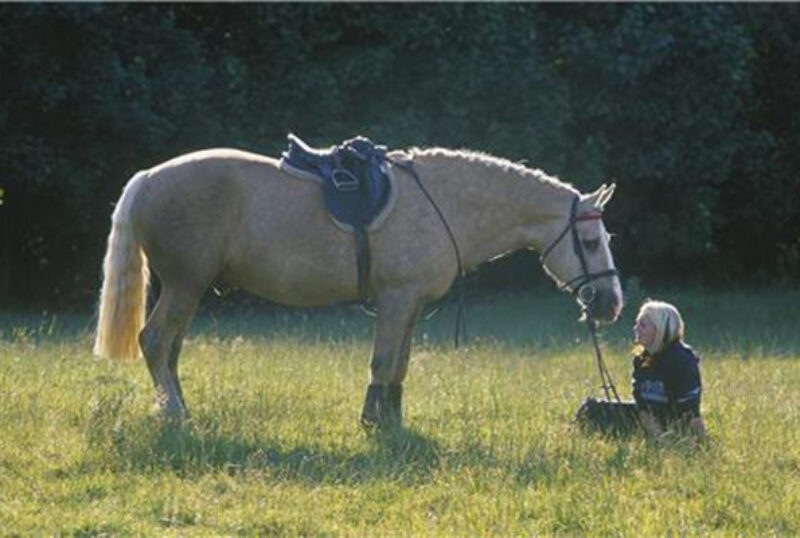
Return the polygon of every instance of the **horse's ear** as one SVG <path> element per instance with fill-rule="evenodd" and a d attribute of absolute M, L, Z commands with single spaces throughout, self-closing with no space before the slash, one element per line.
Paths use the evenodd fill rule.
<path fill-rule="evenodd" d="M 613 183 L 609 186 L 604 185 L 599 189 L 600 193 L 597 199 L 596 203 L 596 207 L 602 211 L 604 207 L 612 197 L 615 191 L 616 187 L 616 183 Z"/>
<path fill-rule="evenodd" d="M 610 199 L 615 189 L 615 184 L 608 186 L 607 184 L 603 184 L 595 191 L 587 195 L 583 195 L 582 198 L 588 205 L 594 209 L 602 212 L 605 205 Z"/>

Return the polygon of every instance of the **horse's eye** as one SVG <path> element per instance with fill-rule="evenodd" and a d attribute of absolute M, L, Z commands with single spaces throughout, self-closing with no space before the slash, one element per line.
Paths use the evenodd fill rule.
<path fill-rule="evenodd" d="M 599 239 L 592 239 L 590 240 L 584 240 L 583 243 L 584 247 L 586 250 L 591 252 L 596 251 L 599 246 Z"/>

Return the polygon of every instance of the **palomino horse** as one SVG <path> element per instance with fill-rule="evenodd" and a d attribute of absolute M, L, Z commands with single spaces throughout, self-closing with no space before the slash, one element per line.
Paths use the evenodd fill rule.
<path fill-rule="evenodd" d="M 324 207 L 319 183 L 299 180 L 282 171 L 277 159 L 231 149 L 213 149 L 184 155 L 135 175 L 125 187 L 112 215 L 94 352 L 100 357 L 137 358 L 141 349 L 155 385 L 163 411 L 170 416 L 183 416 L 187 411 L 178 375 L 178 361 L 184 337 L 202 296 L 212 282 L 223 282 L 282 304 L 298 306 L 326 305 L 359 297 L 354 236 L 333 224 Z M 402 384 L 407 374 L 413 329 L 425 304 L 445 295 L 457 275 L 459 264 L 467 270 L 497 256 L 527 247 L 541 252 L 544 269 L 562 288 L 572 292 L 596 319 L 614 322 L 623 305 L 620 283 L 609 248 L 609 236 L 601 220 L 603 208 L 613 193 L 613 185 L 583 196 L 573 187 L 534 169 L 480 153 L 437 149 L 389 152 L 389 162 L 410 162 L 423 182 L 427 195 L 405 168 L 390 164 L 396 190 L 395 207 L 379 227 L 368 232 L 372 263 L 366 287 L 378 311 L 370 378 L 361 422 L 382 424 L 400 420 Z M 161 294 L 145 323 L 145 302 L 149 278 L 148 264 L 161 280 Z"/>

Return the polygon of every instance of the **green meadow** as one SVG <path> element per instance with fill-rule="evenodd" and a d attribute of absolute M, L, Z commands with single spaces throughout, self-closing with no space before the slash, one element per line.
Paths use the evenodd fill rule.
<path fill-rule="evenodd" d="M 705 390 L 702 407 L 710 435 L 700 443 L 672 433 L 657 441 L 639 434 L 615 438 L 579 430 L 570 421 L 584 397 L 602 395 L 587 332 L 569 298 L 554 292 L 474 299 L 467 312 L 469 345 L 453 350 L 453 305 L 418 326 L 404 401 L 405 427 L 369 436 L 356 426 L 367 381 L 372 320 L 345 306 L 313 311 L 219 306 L 202 311 L 193 325 L 181 359 L 182 380 L 193 418 L 179 427 L 163 423 L 154 412 L 152 384 L 143 363 L 115 363 L 91 357 L 91 317 L 74 314 L 7 312 L 0 314 L 0 536 L 208 536 L 233 535 L 340 536 L 701 535 L 800 535 L 800 333 L 797 318 L 800 291 L 793 289 L 721 291 L 695 290 L 650 294 L 677 303 L 687 323 L 687 341 L 700 353 Z M 604 356 L 622 396 L 629 397 L 630 328 L 643 292 L 636 292 L 619 323 L 602 331 Z"/>

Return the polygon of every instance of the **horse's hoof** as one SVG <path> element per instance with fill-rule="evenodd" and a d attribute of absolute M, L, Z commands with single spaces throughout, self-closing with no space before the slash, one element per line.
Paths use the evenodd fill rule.
<path fill-rule="evenodd" d="M 380 419 L 363 415 L 360 418 L 358 423 L 362 430 L 369 434 L 391 431 L 402 427 L 402 421 L 396 416 L 381 417 Z"/>
<path fill-rule="evenodd" d="M 380 427 L 378 422 L 372 420 L 362 416 L 358 422 L 359 427 L 367 433 L 370 434 L 375 433 Z"/>
<path fill-rule="evenodd" d="M 360 424 L 363 429 L 370 431 L 389 429 L 401 425 L 402 421 L 401 405 L 402 385 L 370 385 L 368 388 L 360 420 Z"/>
<path fill-rule="evenodd" d="M 398 431 L 402 430 L 402 425 L 397 422 L 375 423 L 362 420 L 359 420 L 360 429 L 368 436 L 373 437 L 378 437 Z"/>
<path fill-rule="evenodd" d="M 151 408 L 151 415 L 161 419 L 166 424 L 180 425 L 189 422 L 191 417 L 188 409 L 182 406 L 170 406 L 164 405 L 164 402 L 157 400 Z"/>

